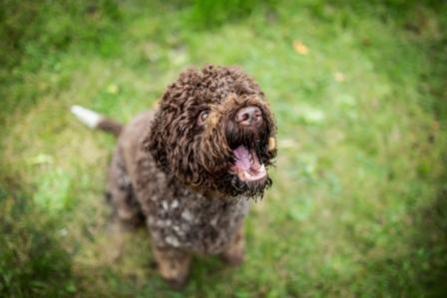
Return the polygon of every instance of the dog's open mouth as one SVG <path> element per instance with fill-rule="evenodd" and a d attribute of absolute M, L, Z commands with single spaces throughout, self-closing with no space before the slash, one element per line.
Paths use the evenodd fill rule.
<path fill-rule="evenodd" d="M 246 182 L 252 182 L 264 180 L 267 176 L 267 172 L 264 164 L 260 162 L 255 150 L 249 150 L 246 146 L 241 145 L 233 150 L 235 158 L 235 162 L 231 169 L 231 172 L 239 177 L 240 180 Z"/>

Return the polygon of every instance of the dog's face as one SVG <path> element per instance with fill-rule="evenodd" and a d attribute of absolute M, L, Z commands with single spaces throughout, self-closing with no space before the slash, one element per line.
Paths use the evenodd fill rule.
<path fill-rule="evenodd" d="M 162 100 L 151 129 L 151 134 L 146 139 L 145 144 L 160 168 L 167 173 L 173 174 L 184 183 L 197 189 L 216 191 L 232 196 L 243 195 L 252 197 L 262 195 L 265 188 L 271 185 L 271 180 L 268 175 L 268 168 L 276 154 L 275 127 L 273 116 L 267 104 L 264 94 L 255 82 L 238 69 L 209 66 L 200 71 L 192 70 L 184 72 L 176 82 L 169 87 Z"/>

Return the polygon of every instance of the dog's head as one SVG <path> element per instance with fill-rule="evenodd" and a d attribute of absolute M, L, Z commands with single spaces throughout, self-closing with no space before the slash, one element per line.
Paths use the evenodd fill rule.
<path fill-rule="evenodd" d="M 272 185 L 267 170 L 276 154 L 275 127 L 273 116 L 269 108 L 264 94 L 255 82 L 239 69 L 213 66 L 208 66 L 201 70 L 189 70 L 181 74 L 178 80 L 169 87 L 162 99 L 151 128 L 151 135 L 147 138 L 146 145 L 160 169 L 171 174 L 184 183 L 197 189 L 216 191 L 232 196 L 243 195 L 252 197 L 262 195 L 265 188 Z"/>

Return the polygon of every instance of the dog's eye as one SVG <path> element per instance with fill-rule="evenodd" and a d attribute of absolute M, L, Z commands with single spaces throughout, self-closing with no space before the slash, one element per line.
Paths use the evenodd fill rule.
<path fill-rule="evenodd" d="M 202 111 L 199 115 L 198 119 L 198 123 L 199 125 L 203 125 L 208 117 L 209 115 L 209 111 Z"/>

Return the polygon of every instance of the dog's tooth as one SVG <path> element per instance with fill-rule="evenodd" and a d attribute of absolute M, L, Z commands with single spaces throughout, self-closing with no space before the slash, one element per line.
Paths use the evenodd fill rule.
<path fill-rule="evenodd" d="M 270 137 L 268 143 L 268 151 L 274 151 L 276 148 L 276 139 L 272 137 Z"/>

